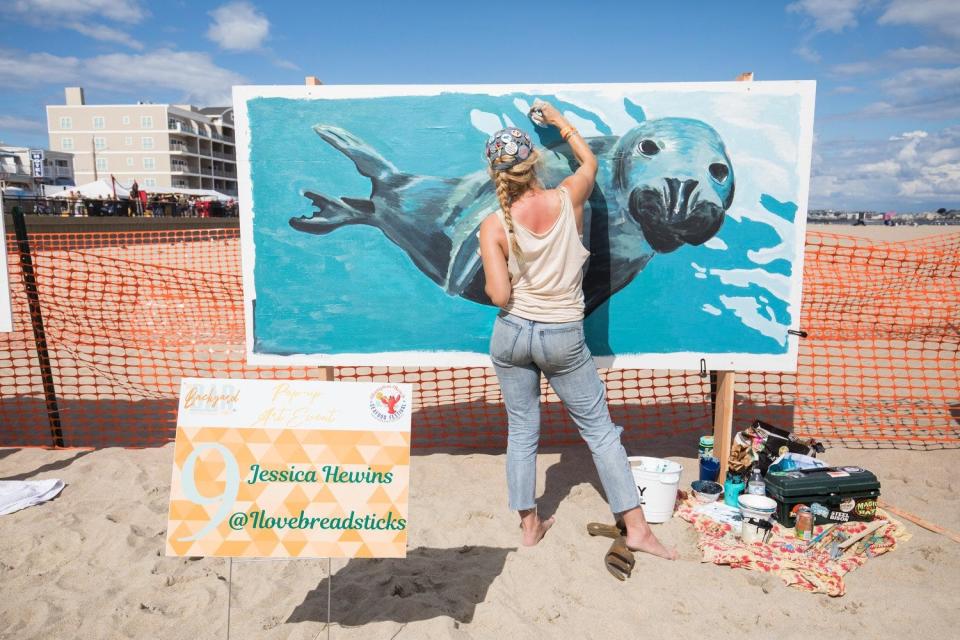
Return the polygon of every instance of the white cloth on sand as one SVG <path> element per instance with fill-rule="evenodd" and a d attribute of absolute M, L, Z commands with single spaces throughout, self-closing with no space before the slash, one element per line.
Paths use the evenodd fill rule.
<path fill-rule="evenodd" d="M 0 481 L 0 515 L 5 515 L 49 500 L 56 496 L 65 486 L 64 481 L 57 479 L 50 479 L 46 480 L 22 481 Z"/>

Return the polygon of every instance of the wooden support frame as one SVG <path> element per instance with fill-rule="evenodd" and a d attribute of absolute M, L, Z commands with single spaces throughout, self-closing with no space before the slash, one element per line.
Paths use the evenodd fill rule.
<path fill-rule="evenodd" d="M 721 461 L 718 476 L 718 482 L 723 484 L 726 478 L 733 436 L 733 412 L 735 400 L 735 387 L 736 373 L 732 371 L 717 371 L 715 393 L 713 400 L 713 410 L 714 455 Z M 744 72 L 737 76 L 736 81 L 743 81 L 750 82 L 755 78 L 753 72 Z"/>
<path fill-rule="evenodd" d="M 717 481 L 722 484 L 725 482 L 733 436 L 733 412 L 735 397 L 734 392 L 736 373 L 731 371 L 716 371 L 717 385 L 714 408 L 714 455 L 720 460 L 720 467 Z"/>

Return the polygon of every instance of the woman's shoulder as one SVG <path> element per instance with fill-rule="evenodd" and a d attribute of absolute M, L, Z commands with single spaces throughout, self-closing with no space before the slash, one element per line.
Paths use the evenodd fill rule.
<path fill-rule="evenodd" d="M 480 232 L 485 234 L 489 233 L 496 234 L 504 234 L 503 227 L 500 221 L 500 213 L 495 211 L 489 214 L 480 224 Z"/>

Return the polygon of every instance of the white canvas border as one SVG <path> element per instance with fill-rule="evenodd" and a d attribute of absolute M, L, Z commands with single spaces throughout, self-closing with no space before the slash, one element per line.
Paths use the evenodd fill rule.
<path fill-rule="evenodd" d="M 0 239 L 2 239 L 2 246 L 0 246 L 0 332 L 11 332 L 13 329 L 12 309 L 7 250 L 5 222 L 5 216 L 3 213 L 3 195 L 0 191 Z"/>
<path fill-rule="evenodd" d="M 482 353 L 441 351 L 436 352 L 406 351 L 369 354 L 260 354 L 253 351 L 253 304 L 255 300 L 254 268 L 256 251 L 253 235 L 254 211 L 250 165 L 250 137 L 247 101 L 259 97 L 336 99 L 399 96 L 428 96 L 446 93 L 473 93 L 495 95 L 522 92 L 536 95 L 575 91 L 608 91 L 617 95 L 627 91 L 702 92 L 772 95 L 799 95 L 801 100 L 798 168 L 805 169 L 799 176 L 798 208 L 795 216 L 796 248 L 793 258 L 789 306 L 792 312 L 790 331 L 799 331 L 806 227 L 812 147 L 816 81 L 798 81 L 663 83 L 460 85 L 328 85 L 304 86 L 233 86 L 233 98 L 237 151 L 242 272 L 247 360 L 253 366 L 384 366 L 491 367 L 490 357 Z M 725 370 L 787 372 L 796 371 L 799 337 L 788 333 L 788 348 L 785 354 L 714 353 L 675 352 L 671 353 L 645 353 L 595 357 L 600 367 L 684 370 Z"/>

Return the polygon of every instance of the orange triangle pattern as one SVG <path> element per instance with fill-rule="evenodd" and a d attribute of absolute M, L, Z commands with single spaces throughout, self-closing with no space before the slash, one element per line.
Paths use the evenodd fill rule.
<path fill-rule="evenodd" d="M 407 532 L 403 530 L 368 530 L 336 528 L 354 513 L 354 519 L 391 517 L 393 522 L 408 519 L 410 433 L 399 432 L 299 430 L 295 429 L 241 429 L 229 427 L 177 428 L 166 543 L 166 555 L 232 557 L 406 557 Z M 355 474 L 368 472 L 392 473 L 392 483 L 344 482 L 325 482 L 324 466 Z M 316 482 L 254 481 L 254 470 L 282 472 L 292 468 L 303 471 L 316 470 Z M 206 449 L 195 456 L 194 478 L 184 478 L 183 469 L 200 444 L 217 443 L 229 450 L 236 462 L 237 478 L 228 478 L 230 466 L 218 450 Z M 230 504 L 226 518 L 211 528 L 209 524 L 225 500 Z M 190 483 L 195 492 L 211 502 L 204 506 L 187 499 Z M 236 496 L 224 495 L 233 481 L 237 485 Z M 198 540 L 182 540 L 208 529 Z M 246 521 L 239 527 L 234 518 Z"/>

